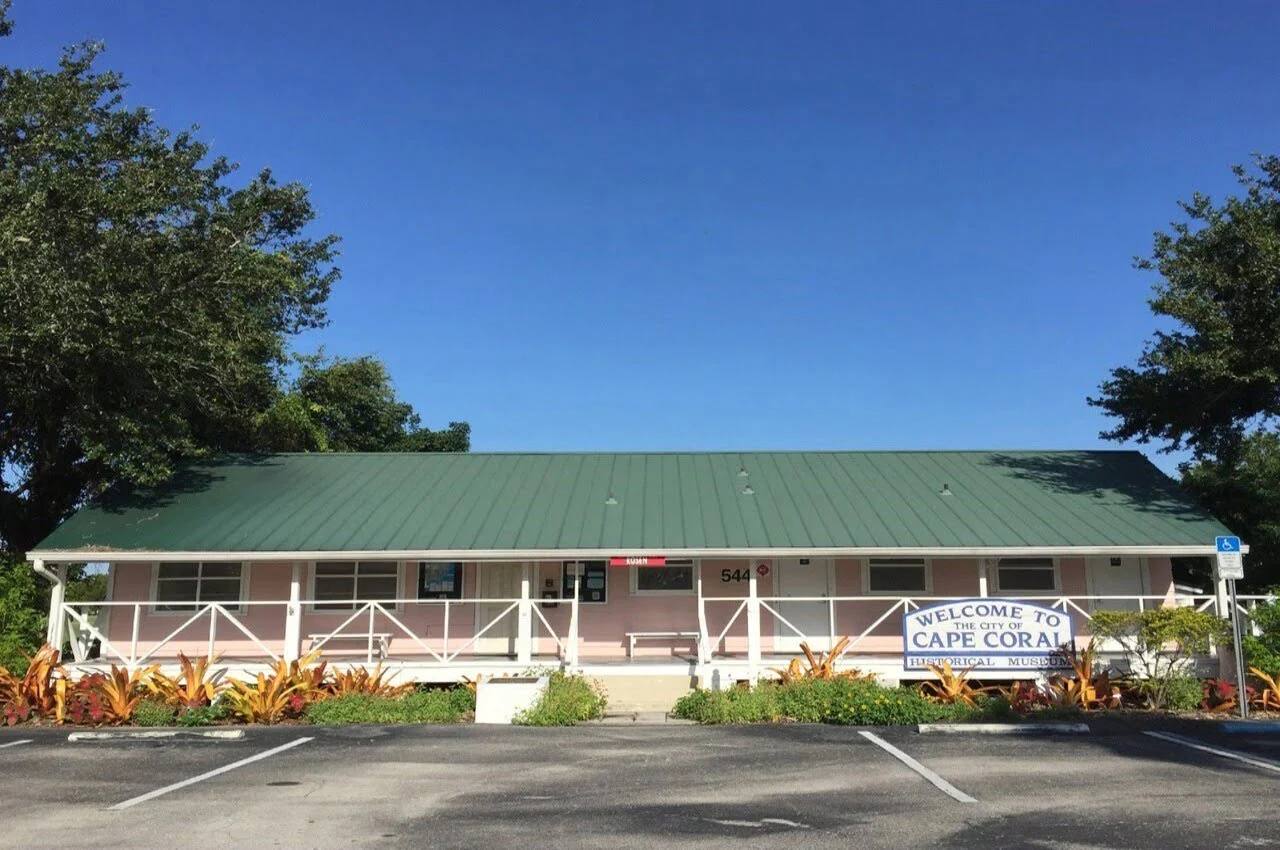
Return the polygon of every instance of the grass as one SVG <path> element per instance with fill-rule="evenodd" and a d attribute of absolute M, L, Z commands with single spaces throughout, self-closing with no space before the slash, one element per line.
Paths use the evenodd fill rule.
<path fill-rule="evenodd" d="M 474 711 L 474 696 L 466 687 L 453 689 L 417 691 L 402 697 L 388 697 L 365 694 L 353 694 L 321 700 L 308 706 L 303 715 L 306 720 L 317 725 L 404 724 L 457 723 Z"/>

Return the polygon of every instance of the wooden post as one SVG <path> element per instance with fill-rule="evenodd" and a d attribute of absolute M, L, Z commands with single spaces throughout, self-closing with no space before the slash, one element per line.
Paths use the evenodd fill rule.
<path fill-rule="evenodd" d="M 532 634 L 532 610 L 530 586 L 530 564 L 524 561 L 521 565 L 521 595 L 518 609 L 517 634 L 517 661 L 522 664 L 529 664 L 532 660 L 533 639 Z"/>
<path fill-rule="evenodd" d="M 571 657 L 571 663 L 570 672 L 576 673 L 579 665 L 579 599 L 580 565 L 574 561 L 571 567 L 573 579 L 573 594 L 570 601 L 571 606 L 570 611 L 569 642 Z"/>
<path fill-rule="evenodd" d="M 285 640 L 283 657 L 286 662 L 297 661 L 301 656 L 302 635 L 301 624 L 301 562 L 293 562 L 292 567 L 289 602 L 286 608 L 285 633 Z"/>
<path fill-rule="evenodd" d="M 753 683 L 758 676 L 761 659 L 760 603 L 758 595 L 757 575 L 755 570 L 749 568 L 748 596 L 747 605 L 748 657 L 748 676 Z"/>
<path fill-rule="evenodd" d="M 988 559 L 981 557 L 978 560 L 978 575 L 979 597 L 986 597 L 989 595 L 988 578 Z"/>

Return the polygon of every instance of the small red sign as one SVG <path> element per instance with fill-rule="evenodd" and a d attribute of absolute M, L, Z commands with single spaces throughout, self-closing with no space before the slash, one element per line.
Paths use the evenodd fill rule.
<path fill-rule="evenodd" d="M 666 562 L 665 556 L 616 556 L 610 558 L 610 566 L 665 566 Z"/>
<path fill-rule="evenodd" d="M 769 565 L 761 563 L 756 570 L 758 576 L 763 577 L 767 576 L 770 571 Z"/>

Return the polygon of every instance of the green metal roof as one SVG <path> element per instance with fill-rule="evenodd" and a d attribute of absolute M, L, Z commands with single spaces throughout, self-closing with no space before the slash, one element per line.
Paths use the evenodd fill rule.
<path fill-rule="evenodd" d="M 70 517 L 29 555 L 33 557 L 72 552 L 291 553 L 354 552 L 417 553 L 568 553 L 705 554 L 730 551 L 1002 550 L 1027 548 L 1212 549 L 1214 535 L 1229 533 L 1138 452 L 1123 451 L 803 451 L 795 452 L 713 452 L 505 454 L 288 454 L 238 458 L 187 467 L 164 489 L 151 493 L 114 494 Z"/>

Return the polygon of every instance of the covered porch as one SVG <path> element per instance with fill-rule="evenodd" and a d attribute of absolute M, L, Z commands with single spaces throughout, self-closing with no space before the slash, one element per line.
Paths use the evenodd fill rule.
<path fill-rule="evenodd" d="M 612 559 L 467 561 L 395 560 L 236 561 L 211 559 L 110 563 L 109 599 L 90 603 L 64 601 L 56 583 L 50 610 L 49 640 L 70 650 L 69 662 L 86 672 L 116 665 L 132 668 L 176 663 L 177 654 L 221 656 L 221 663 L 248 676 L 279 660 L 293 661 L 316 649 L 332 666 L 381 665 L 401 681 L 446 682 L 550 667 L 597 675 L 686 675 L 698 678 L 756 679 L 800 654 L 800 643 L 822 651 L 848 636 L 841 665 L 875 672 L 890 680 L 912 676 L 903 669 L 902 615 L 939 602 L 988 597 L 1040 603 L 1070 616 L 1074 636 L 1086 642 L 1092 611 L 1181 605 L 1226 614 L 1226 594 L 1183 593 L 1174 588 L 1167 554 L 1073 552 L 966 555 L 952 552 L 842 556 L 818 552 L 783 557 L 769 552 L 735 558 L 620 556 Z M 55 580 L 65 574 L 65 563 L 36 563 Z M 1263 597 L 1241 599 L 1246 608 Z"/>

